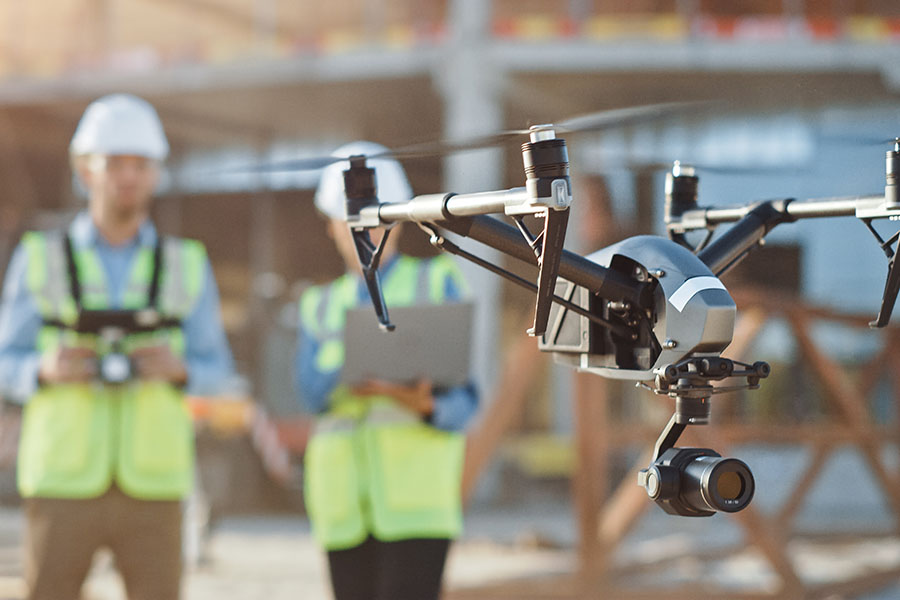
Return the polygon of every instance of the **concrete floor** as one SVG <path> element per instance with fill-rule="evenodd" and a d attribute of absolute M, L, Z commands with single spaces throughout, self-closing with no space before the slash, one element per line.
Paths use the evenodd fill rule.
<path fill-rule="evenodd" d="M 242 600 L 260 598 L 268 600 L 329 599 L 325 561 L 311 538 L 307 521 L 300 515 L 255 514 L 225 518 L 215 524 L 205 545 L 204 559 L 186 575 L 185 600 Z M 467 513 L 465 537 L 452 547 L 445 583 L 450 590 L 520 579 L 571 573 L 578 561 L 574 551 L 576 530 L 565 486 L 531 486 L 505 495 L 516 500 L 500 505 L 475 504 Z M 810 533 L 839 529 L 865 531 L 874 535 L 848 537 L 839 542 L 814 543 L 805 537 L 791 543 L 788 550 L 804 582 L 827 583 L 879 569 L 900 567 L 900 537 L 885 534 L 895 530 L 893 518 L 885 508 L 876 489 L 856 453 L 839 451 L 810 495 L 798 519 L 797 528 Z M 757 552 L 748 550 L 703 562 L 689 556 L 692 552 L 734 546 L 743 536 L 730 517 L 720 515 L 707 519 L 677 519 L 652 507 L 618 549 L 616 560 L 619 565 L 643 564 L 679 556 L 633 579 L 632 584 L 667 586 L 700 580 L 738 591 L 762 591 L 777 585 L 777 579 Z M 757 477 L 757 496 L 753 502 L 762 511 L 773 509 L 790 490 L 789 483 L 805 461 L 802 453 L 782 450 L 745 448 L 734 451 L 750 465 Z M 0 508 L 0 600 L 22 597 L 20 548 L 23 517 L 17 507 Z M 125 597 L 108 555 L 100 554 L 86 588 L 88 600 L 120 600 Z M 852 592 L 828 599 L 900 600 L 900 580 L 884 589 Z M 897 456 L 885 457 L 895 467 Z"/>

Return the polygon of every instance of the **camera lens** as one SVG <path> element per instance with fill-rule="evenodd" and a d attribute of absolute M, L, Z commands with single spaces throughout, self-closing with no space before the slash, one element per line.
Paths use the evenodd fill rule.
<path fill-rule="evenodd" d="M 732 471 L 720 473 L 716 486 L 719 496 L 726 500 L 737 500 L 741 495 L 745 487 L 744 481 L 739 473 Z"/>
<path fill-rule="evenodd" d="M 703 517 L 714 515 L 718 511 L 737 512 L 745 508 L 754 497 L 755 483 L 749 467 L 743 462 L 734 458 L 724 458 L 710 448 L 673 448 L 666 449 L 647 469 L 641 471 L 638 481 L 656 503 L 668 513 L 682 516 Z"/>
<path fill-rule="evenodd" d="M 689 506 L 698 510 L 737 512 L 746 507 L 752 498 L 755 488 L 753 477 L 747 465 L 738 459 L 709 456 L 697 456 L 684 467 L 682 483 L 682 497 Z"/>

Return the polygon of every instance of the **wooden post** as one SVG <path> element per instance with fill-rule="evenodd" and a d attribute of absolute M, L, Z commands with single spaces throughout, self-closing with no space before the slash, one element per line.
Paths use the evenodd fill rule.
<path fill-rule="evenodd" d="M 770 515 L 762 515 L 753 505 L 731 516 L 744 533 L 746 543 L 758 550 L 781 580 L 780 590 L 747 593 L 705 589 L 701 586 L 682 586 L 665 592 L 672 599 L 757 599 L 820 598 L 872 589 L 898 577 L 900 566 L 874 570 L 844 581 L 815 586 L 800 580 L 788 548 L 792 521 L 837 444 L 858 445 L 900 522 L 900 477 L 884 465 L 880 455 L 884 444 L 900 439 L 897 425 L 875 425 L 870 417 L 868 401 L 880 375 L 887 368 L 894 384 L 895 400 L 900 407 L 900 342 L 895 331 L 888 331 L 884 348 L 863 367 L 858 384 L 842 365 L 819 350 L 810 337 L 809 326 L 813 319 L 824 319 L 862 328 L 867 320 L 830 313 L 810 306 L 757 295 L 735 329 L 734 341 L 725 355 L 741 359 L 769 317 L 784 312 L 794 332 L 804 362 L 822 382 L 821 388 L 835 416 L 832 422 L 798 425 L 725 424 L 721 426 L 691 427 L 685 432 L 685 445 L 711 447 L 727 456 L 726 440 L 733 443 L 752 440 L 798 444 L 811 448 L 809 460 L 786 501 Z M 582 373 L 575 378 L 575 428 L 578 462 L 572 486 L 579 533 L 579 576 L 496 585 L 468 595 L 450 594 L 454 597 L 536 598 L 658 598 L 658 591 L 616 587 L 616 571 L 609 570 L 609 557 L 645 511 L 655 508 L 637 484 L 635 471 L 649 464 L 649 450 L 604 503 L 608 466 L 608 449 L 616 444 L 631 444 L 645 439 L 649 447 L 658 429 L 642 423 L 614 429 L 607 412 L 608 392 L 604 381 Z M 497 417 L 507 425 L 493 429 L 482 423 L 480 461 L 483 465 L 500 434 L 514 419 L 529 381 L 528 350 L 537 351 L 524 344 L 515 348 L 512 363 L 501 376 L 511 393 L 500 394 L 485 421 Z M 669 398 L 658 398 L 670 410 Z"/>
<path fill-rule="evenodd" d="M 532 376 L 545 358 L 537 348 L 534 338 L 522 337 L 517 340 L 510 354 L 506 358 L 503 370 L 491 395 L 492 399 L 476 427 L 469 433 L 462 482 L 462 492 L 464 500 L 468 500 L 478 480 L 504 435 L 520 417 L 529 387 L 532 383 Z"/>
<path fill-rule="evenodd" d="M 821 352 L 811 338 L 809 331 L 809 319 L 796 308 L 788 313 L 797 341 L 811 368 L 822 383 L 821 387 L 826 398 L 854 434 L 856 445 L 869 465 L 890 504 L 895 516 L 900 517 L 900 486 L 894 474 L 889 472 L 884 465 L 880 453 L 880 445 L 874 437 L 868 413 L 868 407 L 858 393 L 845 371 L 832 359 Z"/>
<path fill-rule="evenodd" d="M 579 559 L 579 571 L 581 580 L 587 589 L 593 589 L 606 572 L 604 547 L 599 536 L 599 516 L 608 483 L 608 459 L 609 435 L 608 406 L 609 382 L 594 375 L 583 373 L 574 373 L 574 421 L 576 452 L 576 468 L 572 478 L 573 502 L 578 523 L 579 541 L 578 551 Z"/>

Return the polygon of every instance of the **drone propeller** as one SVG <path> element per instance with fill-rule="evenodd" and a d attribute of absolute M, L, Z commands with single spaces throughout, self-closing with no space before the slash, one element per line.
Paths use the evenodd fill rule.
<path fill-rule="evenodd" d="M 711 106 L 713 102 L 669 102 L 595 112 L 573 117 L 551 124 L 537 126 L 563 133 L 583 133 L 607 130 L 663 118 L 674 114 Z M 398 158 L 416 158 L 422 156 L 437 156 L 497 146 L 530 133 L 534 130 L 529 128 L 506 130 L 462 140 L 445 140 L 402 147 L 392 151 L 392 155 Z"/>
<path fill-rule="evenodd" d="M 729 175 L 754 175 L 802 173 L 805 167 L 797 166 L 764 166 L 707 164 L 690 161 L 673 160 L 669 161 L 646 161 L 627 159 L 622 161 L 612 161 L 593 169 L 589 168 L 586 170 L 604 175 L 625 171 L 632 172 L 643 172 L 670 171 L 674 168 L 689 169 L 702 173 Z"/>
<path fill-rule="evenodd" d="M 719 105 L 719 101 L 684 101 L 652 104 L 590 113 L 566 119 L 554 125 L 557 130 L 568 133 L 594 132 L 665 118 L 674 114 L 706 109 Z"/>
<path fill-rule="evenodd" d="M 230 171 L 253 172 L 305 171 L 312 171 L 322 169 L 336 162 L 348 159 L 329 156 L 317 156 L 313 157 L 286 160 L 254 165 L 245 166 L 227 169 Z"/>
<path fill-rule="evenodd" d="M 824 141 L 867 147 L 870 146 L 883 146 L 891 144 L 900 144 L 900 136 L 888 138 L 869 136 L 853 136 L 831 135 L 823 135 L 819 138 Z"/>
<path fill-rule="evenodd" d="M 711 102 L 671 102 L 602 111 L 569 118 L 552 125 L 542 126 L 559 132 L 570 133 L 596 132 L 664 118 L 671 115 L 710 106 Z M 388 158 L 409 159 L 443 156 L 455 153 L 497 146 L 530 133 L 532 129 L 513 129 L 461 140 L 443 140 L 413 144 L 395 148 L 387 152 L 370 155 L 366 159 Z M 228 168 L 229 172 L 269 172 L 319 170 L 337 162 L 346 161 L 347 157 L 337 157 L 329 155 L 272 162 L 233 168 Z"/>

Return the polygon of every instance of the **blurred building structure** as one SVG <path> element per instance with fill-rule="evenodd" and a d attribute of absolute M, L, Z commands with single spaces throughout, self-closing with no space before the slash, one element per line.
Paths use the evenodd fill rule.
<path fill-rule="evenodd" d="M 0 6 L 0 172 L 5 185 L 0 232 L 7 250 L 20 229 L 40 211 L 72 210 L 79 204 L 71 191 L 65 148 L 78 115 L 89 99 L 116 89 L 142 94 L 157 105 L 172 139 L 173 159 L 158 217 L 168 229 L 202 238 L 209 245 L 222 286 L 230 329 L 236 335 L 238 358 L 258 382 L 264 375 L 257 332 L 273 306 L 285 300 L 296 281 L 324 279 L 340 268 L 307 204 L 316 173 L 234 174 L 225 168 L 270 159 L 320 154 L 348 139 L 371 138 L 392 146 L 444 137 L 461 137 L 608 108 L 673 100 L 718 99 L 724 108 L 685 119 L 572 141 L 573 172 L 578 176 L 611 174 L 619 209 L 648 229 L 657 221 L 658 176 L 640 164 L 679 158 L 726 167 L 808 168 L 812 162 L 832 160 L 820 152 L 819 137 L 868 111 L 869 121 L 850 133 L 884 133 L 871 111 L 895 101 L 900 80 L 900 6 L 888 0 L 748 0 L 724 3 L 711 0 L 493 0 L 350 0 L 328 3 L 286 0 L 159 1 L 141 0 L 8 0 Z M 520 161 L 515 150 L 500 148 L 409 164 L 416 191 L 474 191 L 522 184 Z M 485 300 L 481 313 L 480 379 L 486 386 L 497 368 L 492 306 L 499 290 L 490 276 L 478 274 Z M 877 157 L 867 173 L 851 170 L 870 190 L 878 187 Z"/>
<path fill-rule="evenodd" d="M 155 219 L 169 232 L 200 238 L 207 244 L 221 289 L 227 326 L 240 368 L 252 381 L 254 394 L 274 416 L 295 411 L 288 370 L 293 349 L 293 301 L 305 283 L 332 278 L 343 267 L 311 206 L 316 173 L 240 173 L 227 170 L 263 161 L 319 155 L 350 139 L 367 138 L 392 146 L 445 138 L 460 138 L 622 106 L 686 100 L 720 100 L 720 104 L 679 118 L 570 139 L 570 156 L 577 189 L 596 189 L 602 177 L 611 197 L 611 216 L 635 231 L 659 230 L 662 192 L 658 163 L 680 158 L 703 165 L 700 204 L 727 204 L 772 197 L 814 197 L 877 192 L 884 184 L 884 148 L 866 143 L 900 134 L 900 3 L 888 0 L 335 0 L 5 0 L 0 6 L 0 263 L 5 259 L 23 228 L 58 224 L 80 206 L 68 169 L 67 144 L 86 103 L 111 91 L 129 91 L 146 97 L 158 108 L 174 150 Z M 875 312 L 883 285 L 884 259 L 860 224 L 810 223 L 774 238 L 803 245 L 800 289 L 817 302 Z M 521 160 L 514 146 L 411 161 L 406 167 L 416 192 L 474 191 L 523 185 Z M 530 298 L 501 287 L 493 276 L 472 270 L 480 301 L 476 365 L 486 397 L 502 372 L 509 339 L 523 337 Z M 572 435 L 571 388 L 567 375 L 552 372 L 523 392 L 534 397 L 518 427 Z M 570 246 L 593 251 L 591 233 L 570 227 Z M 409 235 L 408 244 L 428 252 L 422 236 Z M 499 305 L 525 308 L 504 320 Z"/>

